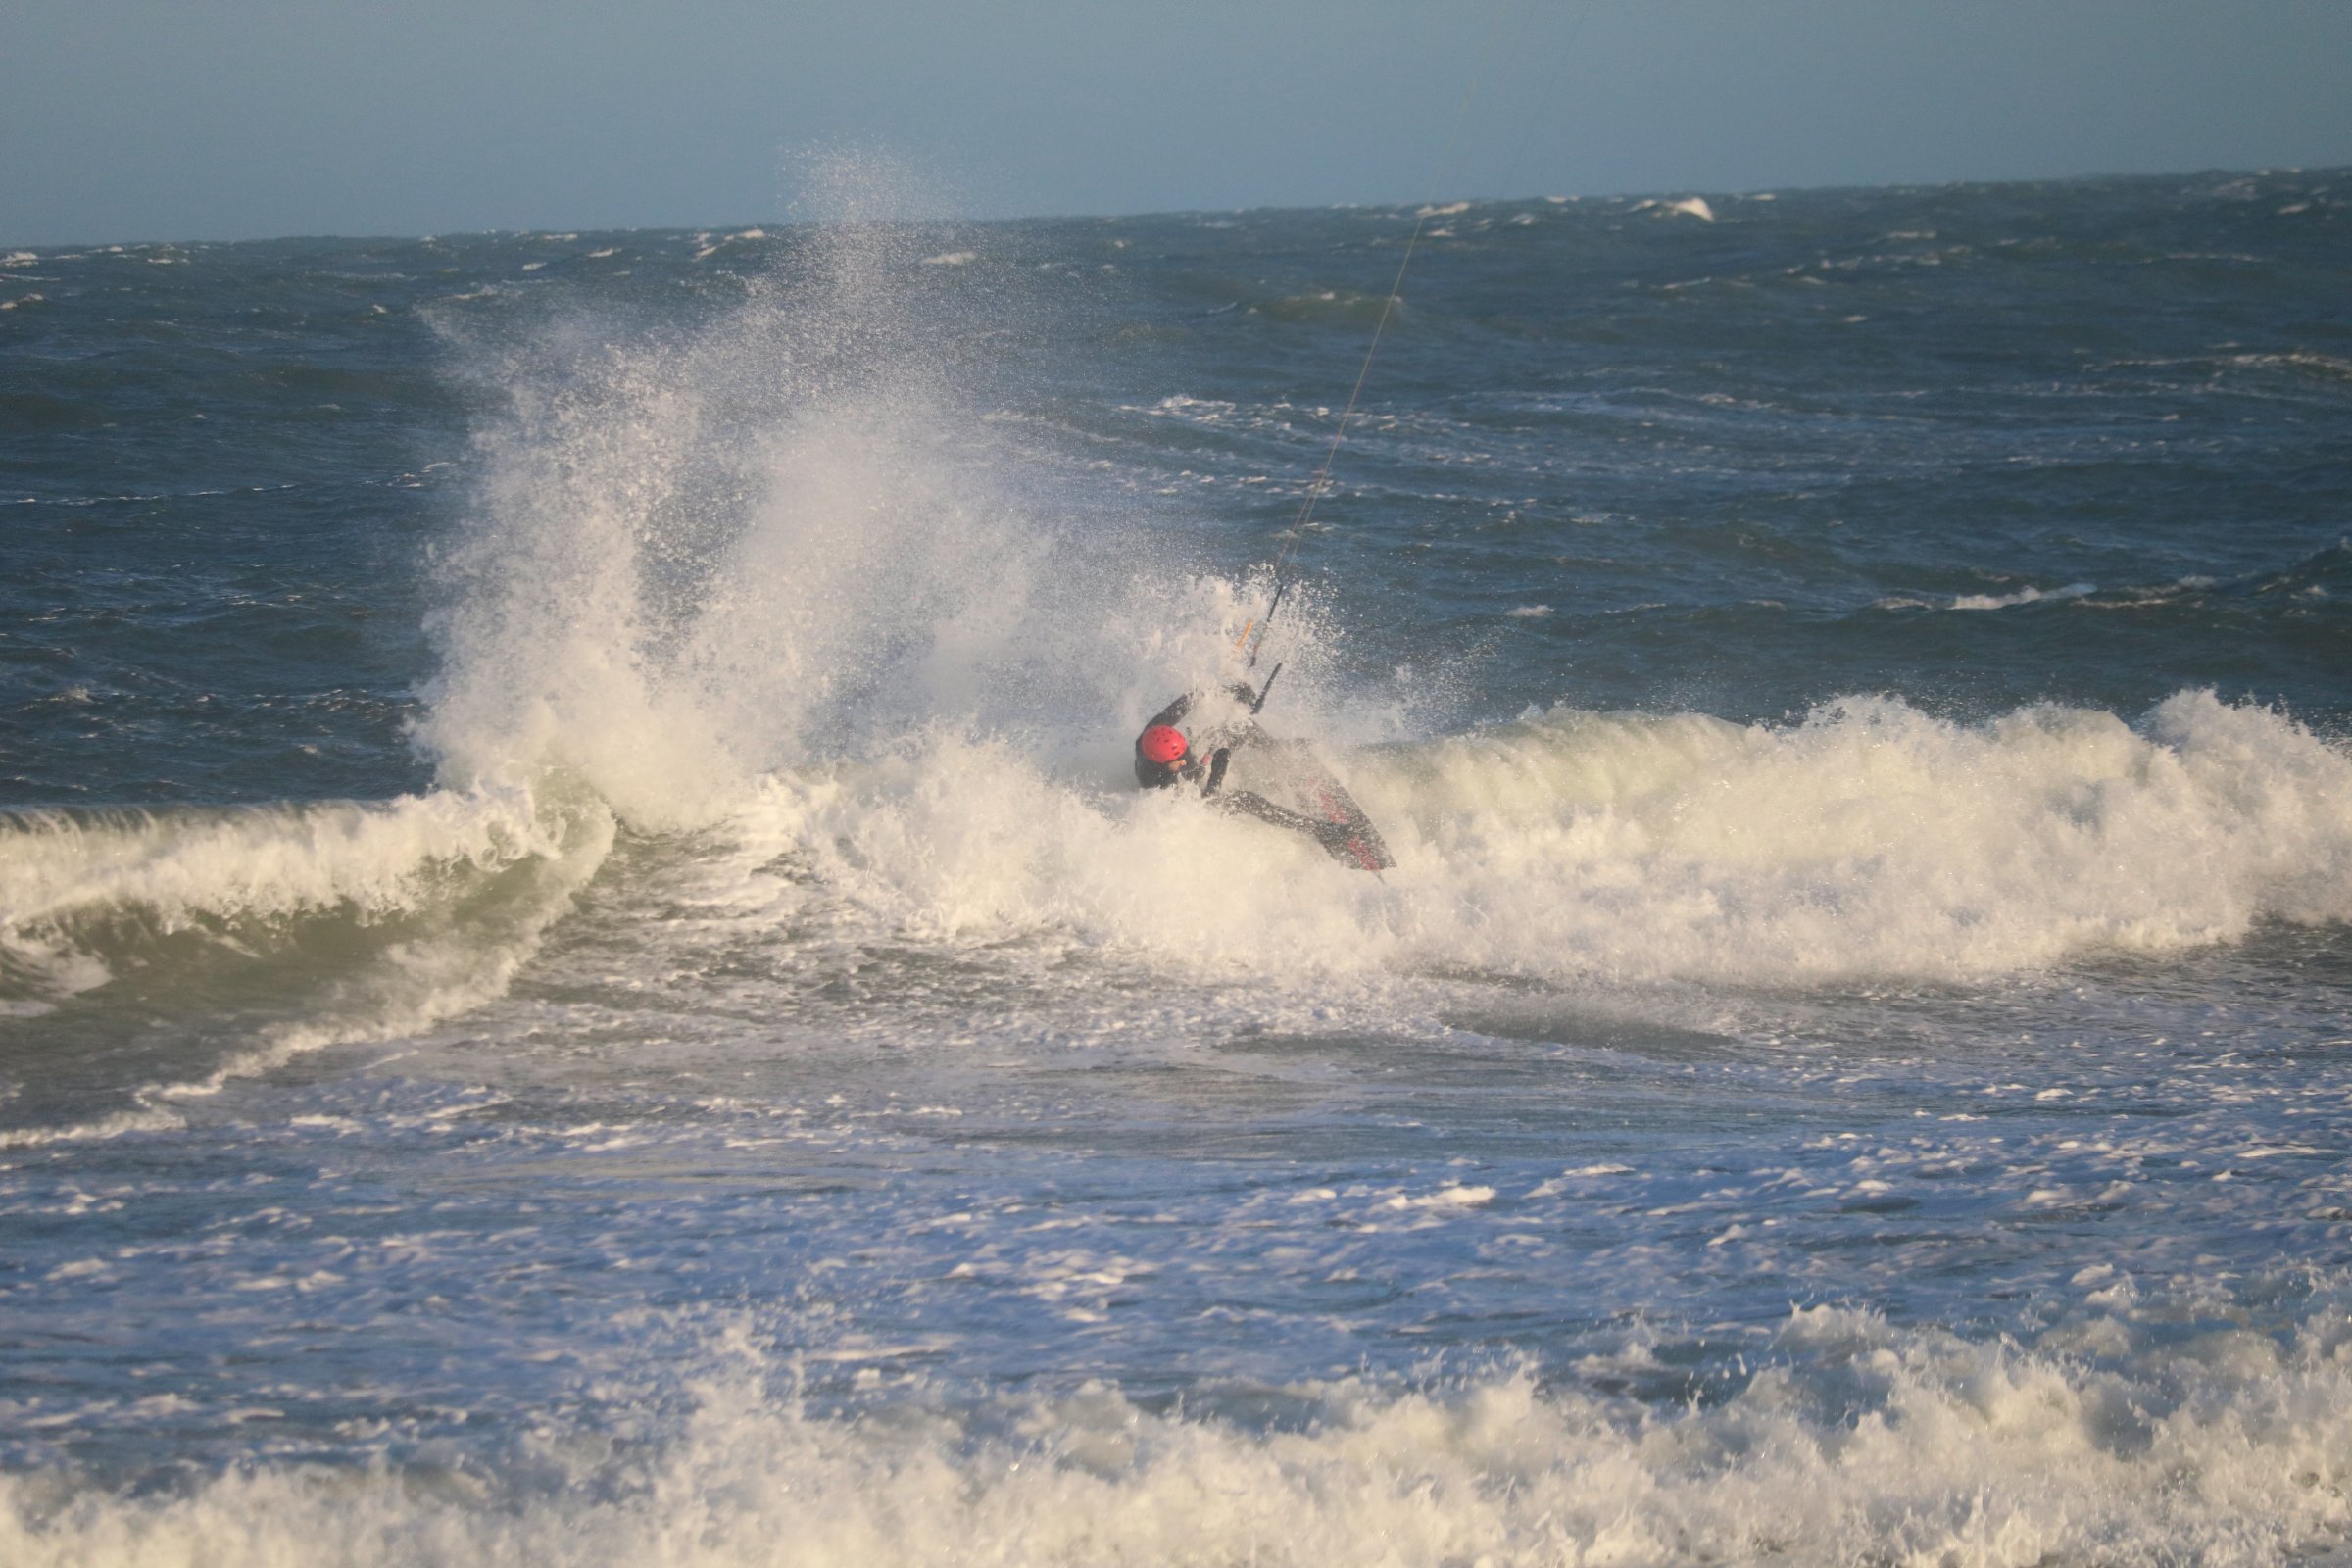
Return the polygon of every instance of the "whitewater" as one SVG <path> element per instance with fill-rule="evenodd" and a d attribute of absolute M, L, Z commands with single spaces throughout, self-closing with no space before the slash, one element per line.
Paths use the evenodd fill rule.
<path fill-rule="evenodd" d="M 1130 777 L 1134 731 L 1177 691 L 1234 677 L 1416 207 L 948 224 L 905 220 L 902 176 L 845 162 L 824 211 L 758 228 L 0 251 L 0 1556 L 13 1563 L 2241 1564 L 2352 1560 L 2352 335 L 2342 171 L 1852 191 L 1450 202 L 1415 269 L 1266 651 L 1285 668 L 1265 722 L 1319 747 L 1396 854 L 1379 877 Z"/>

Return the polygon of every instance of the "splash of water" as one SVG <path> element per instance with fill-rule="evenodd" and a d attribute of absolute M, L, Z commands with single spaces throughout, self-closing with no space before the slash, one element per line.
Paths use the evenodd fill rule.
<path fill-rule="evenodd" d="M 1162 566 L 1138 532 L 1083 507 L 988 414 L 1017 371 L 996 349 L 1035 307 L 975 269 L 924 266 L 945 242 L 939 230 L 853 207 L 835 221 L 791 233 L 736 299 L 691 329 L 612 343 L 579 322 L 503 354 L 511 413 L 483 438 L 489 475 L 472 524 L 446 559 L 452 599 L 437 622 L 446 667 L 417 735 L 453 787 L 558 771 L 582 778 L 632 825 L 664 830 L 714 821 L 768 773 L 832 760 L 935 725 L 965 733 L 1072 734 L 1159 700 L 1214 644 L 1231 587 Z"/>

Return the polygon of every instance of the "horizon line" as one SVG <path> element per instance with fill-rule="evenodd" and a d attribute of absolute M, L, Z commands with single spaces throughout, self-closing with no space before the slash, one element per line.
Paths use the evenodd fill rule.
<path fill-rule="evenodd" d="M 910 227 L 979 227 L 1038 222 L 1112 222 L 1145 219 L 1266 214 L 1397 211 L 1411 217 L 1425 208 L 1464 201 L 1472 207 L 1664 199 L 1670 196 L 1752 200 L 1851 191 L 1894 192 L 1983 187 L 2057 185 L 2132 180 L 2156 181 L 2213 176 L 2253 177 L 2352 173 L 2352 163 L 2318 165 L 2274 164 L 2248 168 L 2217 166 L 2159 172 L 2096 172 L 2055 175 L 1854 183 L 1786 184 L 1739 190 L 1677 186 L 1633 190 L 1506 196 L 1462 196 L 1314 203 L 1273 203 L 1237 207 L 1175 207 L 1105 213 L 1041 211 L 998 216 L 882 219 L 766 218 L 736 223 L 564 225 L 439 229 L 419 233 L 314 231 L 209 238 L 34 241 L 0 240 L 0 266 L 30 252 L 103 253 L 162 247 L 259 245 L 313 241 L 430 243 L 435 240 L 562 234 L 692 233 L 714 236 L 731 227 L 742 238 L 747 230 L 770 228 L 813 229 L 864 222 Z"/>

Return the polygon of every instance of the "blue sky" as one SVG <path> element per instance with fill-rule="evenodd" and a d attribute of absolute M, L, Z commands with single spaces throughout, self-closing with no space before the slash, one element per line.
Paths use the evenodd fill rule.
<path fill-rule="evenodd" d="M 17 243 L 736 223 L 790 217 L 809 151 L 850 146 L 887 153 L 917 172 L 933 209 L 983 217 L 1630 191 L 1692 192 L 2352 163 L 2352 3 L 2334 0 L 0 0 L 0 241 Z"/>

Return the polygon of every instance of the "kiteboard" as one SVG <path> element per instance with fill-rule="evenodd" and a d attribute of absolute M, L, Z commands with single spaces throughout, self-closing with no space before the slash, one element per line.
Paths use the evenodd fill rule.
<path fill-rule="evenodd" d="M 1341 864 L 1377 872 L 1391 868 L 1396 862 L 1381 835 L 1357 802 L 1306 741 L 1272 736 L 1245 711 L 1205 729 L 1195 741 L 1196 754 L 1204 756 L 1222 747 L 1230 751 L 1223 791 L 1251 794 L 1314 826 L 1315 840 Z"/>
<path fill-rule="evenodd" d="M 1279 806 L 1333 828 L 1316 836 L 1328 854 L 1338 862 L 1375 872 L 1392 868 L 1396 863 L 1380 833 L 1352 796 L 1305 742 L 1260 735 L 1251 744 L 1234 751 L 1227 786 L 1249 789 Z"/>

